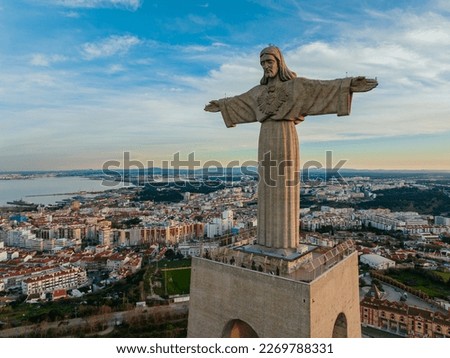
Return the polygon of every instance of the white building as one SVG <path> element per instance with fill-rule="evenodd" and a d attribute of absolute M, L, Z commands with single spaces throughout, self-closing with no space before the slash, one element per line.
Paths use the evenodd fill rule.
<path fill-rule="evenodd" d="M 8 259 L 8 255 L 6 250 L 0 248 L 0 262 L 5 261 Z"/>
<path fill-rule="evenodd" d="M 362 214 L 364 223 L 378 229 L 387 231 L 394 230 L 399 230 L 406 233 L 424 232 L 424 227 L 428 227 L 428 222 L 426 218 L 423 217 L 416 212 L 392 212 L 388 209 L 370 209 L 360 211 Z"/>
<path fill-rule="evenodd" d="M 35 237 L 37 235 L 32 234 L 30 230 L 24 229 L 19 229 L 15 230 L 11 230 L 7 232 L 6 243 L 7 246 L 18 247 L 32 250 L 43 251 L 43 239 Z"/>
<path fill-rule="evenodd" d="M 224 210 L 220 218 L 213 218 L 212 221 L 206 224 L 205 227 L 206 236 L 209 238 L 214 238 L 214 237 L 223 235 L 230 232 L 233 226 L 233 210 Z"/>
<path fill-rule="evenodd" d="M 206 236 L 209 238 L 213 238 L 221 234 L 218 233 L 221 232 L 220 228 L 220 224 L 216 222 L 210 222 L 205 225 Z"/>
<path fill-rule="evenodd" d="M 116 271 L 123 267 L 125 263 L 129 261 L 129 257 L 125 255 L 122 255 L 117 253 L 115 254 L 110 256 L 107 260 L 107 266 L 106 264 L 107 269 L 108 269 L 112 271 Z"/>
<path fill-rule="evenodd" d="M 360 261 L 362 264 L 366 264 L 375 269 L 380 270 L 384 270 L 390 268 L 394 268 L 396 263 L 392 260 L 386 258 L 379 255 L 373 254 L 365 254 L 360 256 Z"/>
<path fill-rule="evenodd" d="M 23 294 L 30 294 L 51 292 L 57 289 L 68 289 L 77 288 L 87 283 L 87 275 L 85 270 L 78 267 L 72 267 L 68 268 L 60 268 L 60 270 L 51 273 L 36 275 L 30 277 L 22 281 L 22 290 Z"/>
<path fill-rule="evenodd" d="M 108 228 L 103 228 L 98 231 L 98 240 L 100 245 L 110 246 L 112 239 L 111 241 L 112 234 L 110 229 Z"/>
<path fill-rule="evenodd" d="M 139 227 L 134 227 L 129 229 L 128 228 L 129 234 L 129 242 L 130 246 L 136 246 L 142 244 L 143 242 L 141 235 L 141 228 Z"/>
<path fill-rule="evenodd" d="M 330 238 L 326 238 L 310 235 L 306 235 L 306 242 L 311 244 L 324 247 L 328 247 L 332 248 L 333 247 L 338 243 L 337 240 L 332 239 Z"/>
<path fill-rule="evenodd" d="M 181 243 L 178 247 L 178 249 L 183 256 L 188 257 L 199 257 L 207 250 L 210 252 L 215 249 L 219 248 L 219 244 L 216 242 L 208 243 Z"/>
<path fill-rule="evenodd" d="M 435 216 L 435 225 L 450 226 L 450 218 L 445 217 L 441 216 Z"/>

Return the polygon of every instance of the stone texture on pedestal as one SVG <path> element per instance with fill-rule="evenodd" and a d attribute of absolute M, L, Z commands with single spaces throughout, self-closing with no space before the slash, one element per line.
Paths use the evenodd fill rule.
<path fill-rule="evenodd" d="M 230 334 L 229 327 L 234 322 L 239 322 L 260 338 L 291 337 L 332 337 L 334 332 L 344 337 L 360 337 L 359 302 L 357 275 L 357 253 L 354 252 L 331 268 L 326 273 L 309 283 L 298 281 L 283 277 L 255 271 L 210 260 L 193 258 L 192 266 L 191 295 L 188 326 L 188 337 L 197 338 L 239 336 L 239 332 Z M 345 316 L 346 327 L 336 327 L 335 323 L 341 315 Z"/>
<path fill-rule="evenodd" d="M 360 311 L 359 290 L 358 273 L 358 256 L 356 251 L 354 253 L 320 276 L 311 283 L 310 288 L 310 293 L 312 300 L 310 307 L 311 326 L 310 337 L 333 337 L 333 333 L 329 328 L 334 326 L 340 313 L 344 313 L 347 323 L 347 337 L 352 338 L 361 338 Z"/>

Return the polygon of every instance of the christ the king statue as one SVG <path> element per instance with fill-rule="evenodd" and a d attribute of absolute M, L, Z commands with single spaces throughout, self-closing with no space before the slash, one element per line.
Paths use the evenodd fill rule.
<path fill-rule="evenodd" d="M 255 122 L 261 122 L 258 152 L 258 170 L 259 176 L 258 191 L 257 244 L 271 250 L 290 251 L 297 248 L 299 240 L 300 176 L 299 143 L 295 125 L 301 122 L 307 115 L 335 114 L 342 116 L 350 114 L 352 93 L 369 91 L 377 86 L 377 80 L 361 77 L 353 77 L 331 80 L 314 80 L 298 77 L 286 65 L 280 50 L 273 45 L 261 50 L 260 61 L 264 74 L 259 85 L 238 96 L 211 101 L 205 107 L 205 111 L 220 112 L 227 127 L 233 127 L 237 124 Z"/>

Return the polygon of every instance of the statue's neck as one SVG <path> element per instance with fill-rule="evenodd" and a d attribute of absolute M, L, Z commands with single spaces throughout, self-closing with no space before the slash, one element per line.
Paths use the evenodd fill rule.
<path fill-rule="evenodd" d="M 279 75 L 276 76 L 271 78 L 268 78 L 268 80 L 267 85 L 270 86 L 275 86 L 281 83 L 282 82 L 280 78 L 279 79 Z"/>

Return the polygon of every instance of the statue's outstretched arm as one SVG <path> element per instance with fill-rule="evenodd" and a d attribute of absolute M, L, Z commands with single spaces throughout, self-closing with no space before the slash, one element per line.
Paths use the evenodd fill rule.
<path fill-rule="evenodd" d="M 210 104 L 205 105 L 205 106 L 204 110 L 210 112 L 220 112 L 219 100 L 213 100 L 208 103 Z"/>
<path fill-rule="evenodd" d="M 378 83 L 376 79 L 369 79 L 363 76 L 353 77 L 352 79 L 350 88 L 352 92 L 366 92 L 371 90 L 376 87 Z"/>

